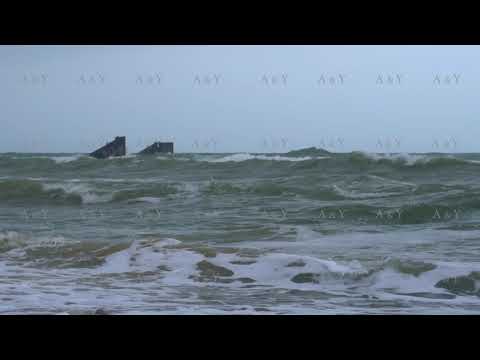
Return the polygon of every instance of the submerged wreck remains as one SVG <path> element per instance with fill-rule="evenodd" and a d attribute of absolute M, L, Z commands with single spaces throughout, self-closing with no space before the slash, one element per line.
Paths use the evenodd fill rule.
<path fill-rule="evenodd" d="M 126 136 L 117 137 L 111 142 L 93 152 L 88 155 L 98 159 L 105 159 L 111 157 L 126 156 Z M 150 155 L 160 153 L 169 153 L 173 154 L 174 150 L 174 142 L 155 142 L 137 154 L 144 155 Z"/>
<path fill-rule="evenodd" d="M 174 146 L 173 142 L 155 142 L 155 143 L 149 146 L 140 152 L 138 153 L 141 155 L 150 155 L 160 153 L 169 153 L 173 154 L 174 152 Z"/>
<path fill-rule="evenodd" d="M 116 137 L 115 140 L 109 143 L 95 151 L 89 154 L 89 155 L 98 159 L 104 159 L 110 157 L 126 156 L 126 136 L 121 137 Z"/>

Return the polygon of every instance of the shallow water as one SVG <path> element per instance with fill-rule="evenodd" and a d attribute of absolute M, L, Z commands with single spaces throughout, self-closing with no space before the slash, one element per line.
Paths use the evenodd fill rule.
<path fill-rule="evenodd" d="M 315 314 L 478 313 L 480 309 L 480 154 L 400 154 L 330 153 L 317 149 L 306 149 L 284 154 L 183 154 L 144 157 L 133 155 L 107 160 L 96 160 L 80 154 L 0 154 L 0 313 L 90 314 L 100 309 L 112 314 L 161 313 Z"/>

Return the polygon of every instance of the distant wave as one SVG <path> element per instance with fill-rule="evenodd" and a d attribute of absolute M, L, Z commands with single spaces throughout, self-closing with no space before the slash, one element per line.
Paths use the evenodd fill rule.
<path fill-rule="evenodd" d="M 276 155 L 258 155 L 247 153 L 240 153 L 226 156 L 218 159 L 205 159 L 204 161 L 215 163 L 228 162 L 240 162 L 252 160 L 278 161 L 304 161 L 313 159 L 309 156 L 305 157 L 291 157 Z"/>
<path fill-rule="evenodd" d="M 0 155 L 0 168 L 6 169 L 30 171 L 53 171 L 60 170 L 65 171 L 102 170 L 108 167 L 124 168 L 127 166 L 140 169 L 177 168 L 183 166 L 189 166 L 190 162 L 209 163 L 215 166 L 220 163 L 255 163 L 259 165 L 266 162 L 278 163 L 279 165 L 290 162 L 298 163 L 299 168 L 314 168 L 318 166 L 324 166 L 334 167 L 356 165 L 368 166 L 383 165 L 397 167 L 409 167 L 423 169 L 434 167 L 438 168 L 444 166 L 474 166 L 480 164 L 480 158 L 465 158 L 452 154 L 443 154 L 381 153 L 355 152 L 347 153 L 331 153 L 322 149 L 308 148 L 279 154 L 267 153 L 201 154 L 192 153 L 176 154 L 174 156 L 156 156 L 152 157 L 130 154 L 120 157 L 113 157 L 103 161 L 79 154 L 62 154 L 58 155 L 46 154 L 35 155 L 27 154 Z M 346 159 L 350 164 L 343 164 Z"/>
<path fill-rule="evenodd" d="M 56 163 L 65 163 L 74 161 L 79 159 L 80 158 L 85 156 L 86 155 L 78 154 L 74 154 L 76 155 L 62 156 L 58 155 L 44 156 L 40 155 L 36 156 L 35 155 L 29 156 L 15 156 L 9 157 L 12 159 L 19 160 L 40 159 L 48 159 L 52 160 Z"/>
<path fill-rule="evenodd" d="M 293 157 L 312 156 L 310 157 L 326 156 L 332 154 L 328 151 L 320 148 L 312 147 L 308 147 L 310 148 L 306 148 L 297 150 L 294 150 L 290 151 L 284 155 Z"/>

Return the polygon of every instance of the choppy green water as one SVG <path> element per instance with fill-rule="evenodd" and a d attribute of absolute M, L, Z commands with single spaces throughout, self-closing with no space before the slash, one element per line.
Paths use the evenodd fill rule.
<path fill-rule="evenodd" d="M 91 313 L 100 308 L 112 313 L 478 313 L 480 309 L 480 154 L 375 154 L 353 153 L 335 154 L 316 149 L 305 149 L 285 154 L 182 154 L 146 157 L 131 155 L 122 158 L 98 160 L 75 154 L 0 154 L 0 313 Z"/>

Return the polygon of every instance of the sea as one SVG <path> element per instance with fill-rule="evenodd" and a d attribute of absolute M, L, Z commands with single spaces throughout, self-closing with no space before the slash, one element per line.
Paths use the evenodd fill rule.
<path fill-rule="evenodd" d="M 329 152 L 315 147 L 281 153 L 183 153 L 142 156 L 133 154 L 99 161 L 84 154 L 42 154 L 0 153 L 0 314 L 365 314 L 480 314 L 480 154 Z"/>

